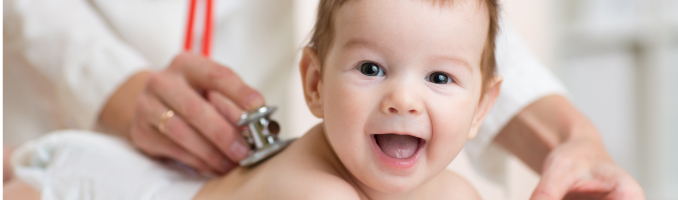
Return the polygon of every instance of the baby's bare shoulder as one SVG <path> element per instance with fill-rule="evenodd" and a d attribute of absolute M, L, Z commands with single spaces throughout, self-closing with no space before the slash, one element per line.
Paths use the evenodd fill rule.
<path fill-rule="evenodd" d="M 271 194 L 276 194 L 275 199 L 360 199 L 357 192 L 348 182 L 341 178 L 329 173 L 317 170 L 308 170 L 304 171 L 295 171 L 281 176 L 281 179 L 276 181 L 280 183 L 271 188 Z"/>
<path fill-rule="evenodd" d="M 447 170 L 442 170 L 444 171 L 439 174 L 426 185 L 429 197 L 428 199 L 464 199 L 462 200 L 471 199 L 481 199 L 479 195 L 473 186 L 465 179 L 459 175 L 451 171 Z"/>
<path fill-rule="evenodd" d="M 333 162 L 331 151 L 318 132 L 312 130 L 301 138 L 298 139 L 283 152 L 266 163 L 265 169 L 269 183 L 271 193 L 275 199 L 359 199 L 358 193 L 350 183 L 345 180 L 331 163 Z"/>

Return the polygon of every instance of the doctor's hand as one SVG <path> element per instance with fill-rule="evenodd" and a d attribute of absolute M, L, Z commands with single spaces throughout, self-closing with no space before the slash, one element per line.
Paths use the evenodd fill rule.
<path fill-rule="evenodd" d="M 532 194 L 531 200 L 589 199 L 607 199 L 640 200 L 645 199 L 643 190 L 635 179 L 615 163 L 605 149 L 602 139 L 595 126 L 564 97 L 559 95 L 551 95 L 540 99 L 531 104 L 517 114 L 501 131 L 494 140 L 514 154 L 535 171 L 541 173 L 541 180 Z"/>
<path fill-rule="evenodd" d="M 193 167 L 202 172 L 221 174 L 229 171 L 248 155 L 249 147 L 242 138 L 235 124 L 244 111 L 265 105 L 262 95 L 247 85 L 230 69 L 198 55 L 183 53 L 174 58 L 169 67 L 159 72 L 140 72 L 123 84 L 107 102 L 99 117 L 99 126 L 106 132 L 114 132 L 130 140 L 139 149 L 151 156 L 176 160 Z"/>
<path fill-rule="evenodd" d="M 533 200 L 577 199 L 612 199 L 635 200 L 645 199 L 644 193 L 641 187 L 633 177 L 620 167 L 615 164 L 610 156 L 607 154 L 601 141 L 596 141 L 594 138 L 588 139 L 583 138 L 566 142 L 554 149 L 547 158 L 543 167 L 542 177 L 531 198 Z"/>

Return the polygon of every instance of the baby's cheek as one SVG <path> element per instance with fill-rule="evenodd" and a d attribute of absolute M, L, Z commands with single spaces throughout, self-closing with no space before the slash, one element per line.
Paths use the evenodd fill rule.
<path fill-rule="evenodd" d="M 432 138 L 430 142 L 429 162 L 434 162 L 433 165 L 440 169 L 444 168 L 453 160 L 463 147 L 467 139 L 471 123 L 471 117 L 468 117 L 468 110 L 461 108 L 451 109 L 456 111 L 439 112 L 437 116 L 432 116 L 432 129 Z"/>
<path fill-rule="evenodd" d="M 442 123 L 439 125 L 434 125 L 433 136 L 431 142 L 431 146 L 430 159 L 437 161 L 436 165 L 439 165 L 440 168 L 444 168 L 446 166 L 452 161 L 463 146 L 466 140 L 468 131 L 463 131 L 467 129 L 467 125 L 453 122 L 448 123 Z"/>
<path fill-rule="evenodd" d="M 329 141 L 332 145 L 336 152 L 341 158 L 354 157 L 352 154 L 360 148 L 358 145 L 362 145 L 362 143 L 357 142 L 363 134 L 364 124 L 365 119 L 364 114 L 365 107 L 364 109 L 365 102 L 361 103 L 360 95 L 355 91 L 345 87 L 341 87 L 337 85 L 331 85 L 337 87 L 327 87 L 329 89 L 323 104 L 325 112 L 325 126 L 328 136 Z M 346 98 L 348 97 L 357 97 L 355 98 Z"/>
<path fill-rule="evenodd" d="M 349 130 L 356 131 L 362 128 L 360 125 L 363 118 L 365 108 L 364 107 L 365 103 L 355 91 L 351 91 L 341 87 L 336 87 L 326 96 L 330 97 L 325 100 L 324 104 L 326 116 L 325 121 L 332 124 L 337 125 L 338 128 L 345 131 L 349 128 Z M 351 97 L 353 98 L 346 98 Z"/>

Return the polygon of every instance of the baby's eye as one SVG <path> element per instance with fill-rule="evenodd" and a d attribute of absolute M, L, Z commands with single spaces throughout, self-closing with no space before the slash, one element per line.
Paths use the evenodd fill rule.
<path fill-rule="evenodd" d="M 430 74 L 426 79 L 431 82 L 437 84 L 446 84 L 451 82 L 451 78 L 446 73 L 440 72 L 434 72 Z"/>
<path fill-rule="evenodd" d="M 383 76 L 384 74 L 383 70 L 382 69 L 378 64 L 371 62 L 367 62 L 365 63 L 364 63 L 359 66 L 359 71 L 360 69 L 361 73 L 367 76 Z"/>

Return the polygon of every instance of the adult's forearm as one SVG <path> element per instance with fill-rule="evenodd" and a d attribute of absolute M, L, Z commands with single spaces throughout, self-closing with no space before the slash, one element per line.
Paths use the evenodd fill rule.
<path fill-rule="evenodd" d="M 567 142 L 575 142 L 590 146 L 598 150 L 595 154 L 602 154 L 603 157 L 610 158 L 605 150 L 599 133 L 593 124 L 564 97 L 559 95 L 552 95 L 544 97 L 529 105 L 515 116 L 501 131 L 494 140 L 496 142 L 518 157 L 531 168 L 538 173 L 542 173 L 543 166 L 549 154 L 557 147 Z"/>
<path fill-rule="evenodd" d="M 119 87 L 116 90 L 109 98 L 103 108 L 99 115 L 97 126 L 103 132 L 127 138 L 129 134 L 131 123 L 133 119 L 136 100 L 143 90 L 149 77 L 150 73 L 149 71 L 141 71 L 131 77 Z"/>

